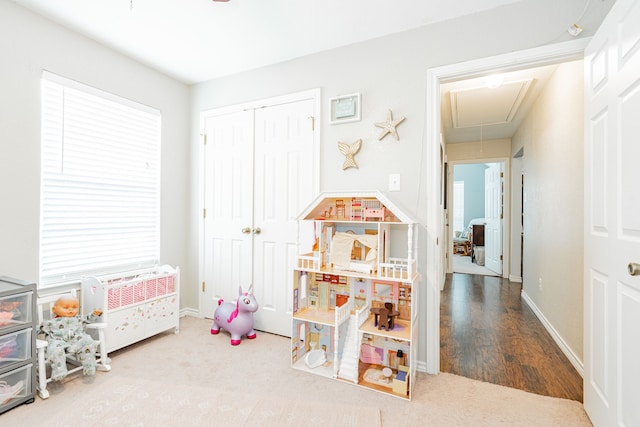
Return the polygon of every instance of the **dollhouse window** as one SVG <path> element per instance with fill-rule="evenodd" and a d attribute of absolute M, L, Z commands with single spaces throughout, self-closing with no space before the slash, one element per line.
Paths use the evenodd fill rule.
<path fill-rule="evenodd" d="M 385 283 L 377 282 L 374 285 L 375 295 L 378 299 L 383 300 L 388 300 L 392 299 L 393 295 L 393 285 Z"/>

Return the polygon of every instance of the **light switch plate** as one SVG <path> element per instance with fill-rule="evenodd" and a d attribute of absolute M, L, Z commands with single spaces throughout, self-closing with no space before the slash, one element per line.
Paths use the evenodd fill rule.
<path fill-rule="evenodd" d="M 388 190 L 391 191 L 399 191 L 401 190 L 400 179 L 400 174 L 389 174 L 389 186 Z"/>

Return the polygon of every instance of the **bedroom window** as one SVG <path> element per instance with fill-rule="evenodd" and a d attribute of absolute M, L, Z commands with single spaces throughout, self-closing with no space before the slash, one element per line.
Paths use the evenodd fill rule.
<path fill-rule="evenodd" d="M 460 231 L 464 230 L 465 227 L 464 222 L 464 214 L 465 210 L 464 201 L 465 192 L 464 185 L 464 181 L 455 181 L 453 191 L 453 232 Z"/>
<path fill-rule="evenodd" d="M 159 111 L 46 72 L 42 80 L 42 105 L 40 271 L 39 286 L 43 287 L 78 282 L 83 275 L 109 273 L 156 265 L 159 259 L 160 231 L 160 147 L 161 117 Z"/>

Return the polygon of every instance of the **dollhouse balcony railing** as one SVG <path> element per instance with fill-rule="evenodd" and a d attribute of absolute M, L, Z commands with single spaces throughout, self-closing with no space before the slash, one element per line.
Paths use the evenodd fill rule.
<path fill-rule="evenodd" d="M 415 271 L 415 260 L 411 260 L 400 258 L 390 258 L 388 262 L 379 264 L 378 272 L 378 276 L 383 278 L 406 279 L 410 278 L 411 273 Z"/>
<path fill-rule="evenodd" d="M 412 274 L 416 271 L 415 260 L 411 260 L 403 258 L 389 258 L 389 262 L 379 263 L 376 275 L 375 268 L 366 263 L 359 263 L 355 262 L 349 268 L 341 269 L 335 268 L 335 272 L 342 271 L 346 271 L 357 272 L 377 277 L 391 279 L 411 279 Z M 306 254 L 297 256 L 297 269 L 305 271 L 321 271 L 322 269 L 320 256 L 313 254 Z M 363 268 L 356 268 L 361 264 Z"/>
<path fill-rule="evenodd" d="M 320 271 L 320 257 L 310 254 L 305 255 L 299 255 L 297 258 L 298 269 L 302 270 L 315 271 Z"/>

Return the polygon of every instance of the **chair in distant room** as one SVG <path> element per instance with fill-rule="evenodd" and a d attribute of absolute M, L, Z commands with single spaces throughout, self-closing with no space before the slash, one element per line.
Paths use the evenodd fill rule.
<path fill-rule="evenodd" d="M 456 231 L 454 236 L 453 243 L 453 253 L 465 256 L 469 255 L 471 251 L 471 234 L 470 230 L 466 229 L 461 231 Z"/>

